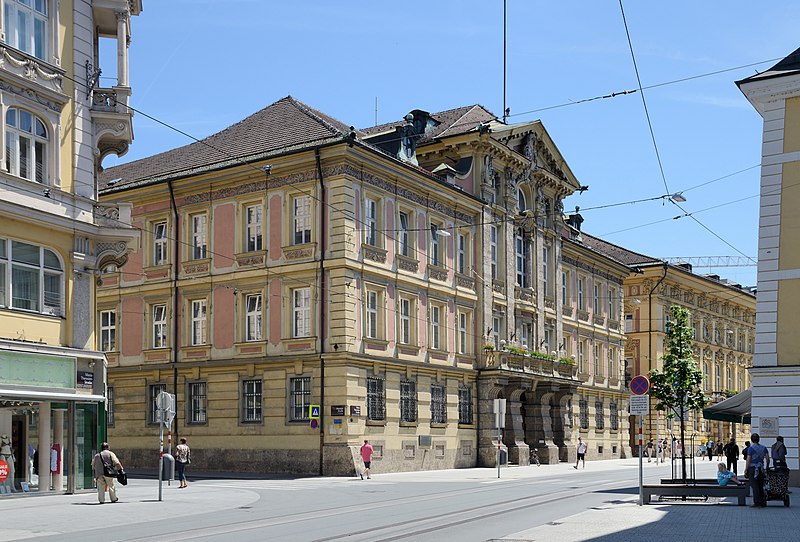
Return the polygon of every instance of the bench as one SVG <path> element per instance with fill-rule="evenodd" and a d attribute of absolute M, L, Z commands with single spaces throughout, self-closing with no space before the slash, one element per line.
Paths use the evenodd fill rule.
<path fill-rule="evenodd" d="M 647 484 L 643 486 L 643 503 L 649 504 L 653 495 L 666 496 L 701 496 L 706 497 L 710 496 L 719 497 L 736 497 L 738 506 L 742 506 L 746 505 L 746 498 L 749 493 L 749 487 L 746 485 L 742 486 L 732 485 L 725 486 L 713 485 L 694 485 L 672 484 Z"/>

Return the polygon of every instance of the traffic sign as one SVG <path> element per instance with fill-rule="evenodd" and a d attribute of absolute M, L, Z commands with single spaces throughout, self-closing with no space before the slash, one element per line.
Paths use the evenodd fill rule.
<path fill-rule="evenodd" d="M 649 414 L 650 406 L 649 399 L 649 395 L 635 395 L 631 397 L 630 396 L 629 411 L 631 415 L 645 415 Z"/>
<path fill-rule="evenodd" d="M 631 392 L 635 395 L 639 396 L 647 394 L 649 390 L 650 385 L 649 381 L 647 377 L 642 375 L 637 375 L 631 380 L 629 388 Z"/>
<path fill-rule="evenodd" d="M 0 460 L 0 483 L 5 482 L 8 477 L 10 473 L 10 468 L 8 463 L 4 461 Z"/>
<path fill-rule="evenodd" d="M 320 405 L 316 404 L 311 404 L 313 405 L 309 405 L 309 418 L 314 419 L 319 419 L 320 417 L 321 408 Z"/>

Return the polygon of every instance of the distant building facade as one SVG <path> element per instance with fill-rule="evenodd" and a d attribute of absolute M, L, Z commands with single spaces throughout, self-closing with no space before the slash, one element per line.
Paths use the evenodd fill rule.
<path fill-rule="evenodd" d="M 0 198 L 0 435 L 7 435 L 9 443 L 0 449 L 0 459 L 10 466 L 10 477 L 0 485 L 1 493 L 73 491 L 92 487 L 91 459 L 105 437 L 106 363 L 95 333 L 95 274 L 104 266 L 122 266 L 138 235 L 130 227 L 130 208 L 114 202 L 98 205 L 95 173 L 108 153 L 123 154 L 132 140 L 132 114 L 126 106 L 131 90 L 128 80 L 127 53 L 131 19 L 143 9 L 139 0 L 107 0 L 103 2 L 76 2 L 3 0 L 0 10 L 0 122 L 0 173 L 3 189 Z M 117 81 L 113 87 L 98 88 L 98 42 L 101 37 L 115 39 L 118 52 Z"/>
<path fill-rule="evenodd" d="M 622 377 L 622 294 L 628 267 L 577 242 L 562 217 L 563 198 L 581 188 L 540 122 L 506 126 L 479 105 L 431 114 L 416 109 L 404 121 L 358 131 L 288 96 L 205 141 L 103 171 L 101 199 L 131 201 L 134 226 L 144 231 L 143 243 L 122 269 L 102 275 L 98 296 L 98 322 L 116 322 L 106 330 L 110 388 L 115 399 L 110 433 L 127 466 L 154 467 L 153 440 L 158 431 L 154 399 L 160 391 L 176 392 L 178 399 L 176 433 L 193 442 L 194 464 L 203 469 L 352 474 L 361 441 L 370 439 L 381 472 L 494 465 L 497 446 L 492 410 L 495 397 L 508 400 L 502 447 L 512 463 L 527 464 L 533 447 L 545 463 L 573 459 L 579 433 L 592 441 L 589 458 L 623 457 L 629 455 L 626 393 Z M 319 421 L 311 417 L 313 405 L 319 405 Z"/>
<path fill-rule="evenodd" d="M 795 325 L 796 309 L 800 296 L 800 239 L 797 233 L 797 212 L 800 196 L 795 189 L 800 179 L 800 48 L 766 71 L 736 82 L 741 91 L 763 118 L 762 153 L 760 193 L 759 250 L 757 329 L 755 355 L 751 374 L 753 379 L 752 400 L 753 429 L 762 435 L 762 443 L 769 445 L 781 434 L 788 450 L 787 461 L 794 485 L 800 480 L 798 457 L 798 408 L 800 404 L 800 357 L 800 338 Z"/>

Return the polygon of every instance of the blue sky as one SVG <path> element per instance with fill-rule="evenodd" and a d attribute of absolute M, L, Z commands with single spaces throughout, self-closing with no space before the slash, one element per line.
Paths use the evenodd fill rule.
<path fill-rule="evenodd" d="M 657 2 L 626 0 L 623 6 L 661 163 L 659 167 L 640 93 L 573 104 L 578 101 L 638 87 L 618 0 L 508 0 L 508 60 L 507 99 L 512 123 L 540 119 L 579 180 L 591 189 L 566 200 L 565 209 L 581 206 L 585 231 L 630 249 L 656 257 L 757 255 L 758 187 L 762 120 L 733 82 L 767 68 L 800 46 L 800 13 L 795 2 Z M 499 116 L 503 108 L 503 0 L 316 1 L 292 2 L 265 0 L 145 0 L 142 14 L 134 19 L 130 61 L 133 107 L 196 137 L 207 137 L 289 94 L 349 124 L 364 128 L 375 123 L 375 97 L 379 123 L 401 119 L 412 108 L 434 112 L 479 102 Z M 135 140 L 127 156 L 106 158 L 104 167 L 140 158 L 192 142 L 186 137 L 138 114 L 134 117 Z M 743 284 L 755 286 L 755 266 L 706 269 Z M 662 199 L 599 209 L 593 207 L 656 197 L 682 191 L 687 199 L 680 209 Z M 652 88 L 647 87 L 755 63 L 749 67 Z M 105 76 L 114 77 L 114 57 L 102 61 Z"/>

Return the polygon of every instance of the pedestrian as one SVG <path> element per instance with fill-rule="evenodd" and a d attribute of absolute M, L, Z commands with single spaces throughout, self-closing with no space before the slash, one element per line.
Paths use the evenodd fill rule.
<path fill-rule="evenodd" d="M 730 440 L 723 448 L 723 453 L 725 456 L 727 465 L 726 466 L 726 470 L 731 470 L 731 466 L 735 475 L 738 475 L 737 462 L 738 464 L 739 448 L 733 436 Z"/>
<path fill-rule="evenodd" d="M 746 464 L 746 473 L 750 484 L 753 497 L 753 507 L 766 507 L 766 498 L 764 486 L 766 475 L 766 469 L 769 465 L 769 453 L 766 447 L 760 444 L 759 445 L 760 437 L 757 433 L 752 433 L 751 438 L 752 442 L 748 448 Z"/>
<path fill-rule="evenodd" d="M 771 446 L 771 452 L 770 456 L 772 459 L 774 467 L 779 468 L 777 467 L 787 468 L 786 458 L 787 450 L 782 436 L 778 436 L 775 443 Z"/>
<path fill-rule="evenodd" d="M 676 449 L 677 457 L 683 457 L 683 446 L 681 441 L 678 441 L 676 445 Z"/>
<path fill-rule="evenodd" d="M 709 438 L 707 445 L 707 452 L 709 460 L 710 461 L 714 461 L 715 444 L 712 438 Z"/>
<path fill-rule="evenodd" d="M 723 451 L 724 447 L 721 441 L 721 440 L 716 442 L 715 455 L 720 459 L 723 455 Z"/>
<path fill-rule="evenodd" d="M 578 464 L 583 461 L 583 467 L 585 470 L 585 457 L 587 449 L 587 445 L 582 441 L 581 437 L 578 437 L 577 456 L 576 465 L 575 463 L 574 469 L 578 470 Z"/>
<path fill-rule="evenodd" d="M 175 460 L 178 479 L 180 483 L 179 488 L 186 488 L 188 486 L 185 474 L 185 467 L 191 463 L 191 451 L 187 443 L 187 439 L 184 437 L 180 437 L 180 444 L 176 446 L 176 455 Z"/>
<path fill-rule="evenodd" d="M 372 456 L 374 451 L 372 446 L 366 438 L 363 444 L 360 449 L 361 456 L 364 463 L 365 468 L 364 472 L 359 475 L 363 481 L 365 474 L 367 479 L 370 479 L 370 472 Z"/>
<path fill-rule="evenodd" d="M 699 456 L 701 457 L 701 461 L 702 461 L 706 454 L 707 448 L 705 441 L 703 441 L 700 447 L 699 452 Z"/>
<path fill-rule="evenodd" d="M 750 441 L 745 441 L 744 446 L 742 451 L 743 459 L 745 460 L 747 459 L 747 455 L 750 444 Z"/>
<path fill-rule="evenodd" d="M 656 461 L 658 464 L 659 460 L 662 464 L 664 461 L 664 443 L 663 439 L 658 441 L 657 450 L 657 454 Z"/>
<path fill-rule="evenodd" d="M 116 455 L 110 450 L 107 442 L 101 443 L 101 451 L 94 456 L 93 461 L 93 474 L 97 489 L 99 504 L 105 504 L 105 493 L 108 492 L 111 502 L 115 504 L 118 500 L 115 487 L 115 481 L 118 473 L 124 469 Z"/>
<path fill-rule="evenodd" d="M 650 439 L 647 444 L 646 447 L 646 451 L 648 459 L 648 462 L 651 462 L 653 456 L 654 446 L 652 439 Z"/>

